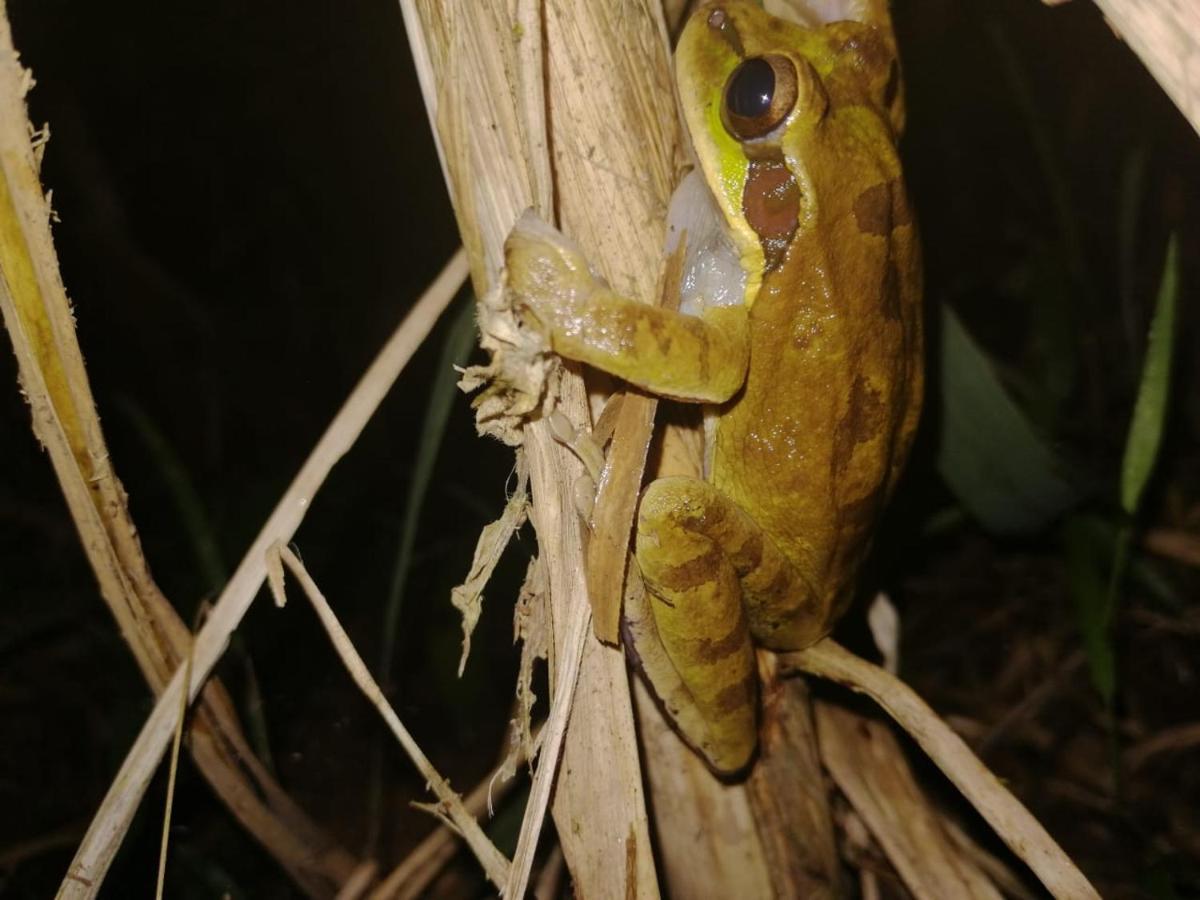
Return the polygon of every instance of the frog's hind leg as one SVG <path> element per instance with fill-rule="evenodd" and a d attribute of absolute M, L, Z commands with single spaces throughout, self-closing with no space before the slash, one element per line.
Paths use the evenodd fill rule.
<path fill-rule="evenodd" d="M 719 772 L 737 771 L 749 761 L 756 743 L 756 669 L 751 635 L 771 646 L 794 643 L 800 629 L 815 630 L 805 607 L 813 598 L 798 571 L 756 523 L 730 499 L 706 481 L 678 476 L 661 478 L 648 485 L 639 505 L 636 556 L 647 590 L 653 625 L 665 653 L 657 654 L 635 637 L 635 648 L 656 691 L 670 709 L 680 708 L 679 695 L 688 693 L 696 714 L 674 716 L 683 734 Z"/>

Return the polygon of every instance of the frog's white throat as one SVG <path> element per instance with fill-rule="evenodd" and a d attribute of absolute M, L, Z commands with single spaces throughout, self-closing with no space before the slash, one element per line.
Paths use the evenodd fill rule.
<path fill-rule="evenodd" d="M 666 254 L 674 252 L 685 231 L 687 238 L 680 288 L 680 311 L 698 317 L 706 306 L 731 306 L 744 303 L 747 276 L 722 214 L 700 170 L 696 168 L 684 178 L 672 196 L 667 217 Z M 716 432 L 720 414 L 718 406 L 705 405 L 704 410 L 704 477 L 711 476 Z"/>
<path fill-rule="evenodd" d="M 743 303 L 747 278 L 724 219 L 700 170 L 696 168 L 684 178 L 672 196 L 667 217 L 666 253 L 673 253 L 685 231 L 687 240 L 680 290 L 680 309 L 684 314 L 699 315 L 706 306 L 730 306 Z"/>

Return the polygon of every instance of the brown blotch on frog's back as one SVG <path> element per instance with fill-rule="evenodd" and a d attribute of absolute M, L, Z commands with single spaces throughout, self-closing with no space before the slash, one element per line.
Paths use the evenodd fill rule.
<path fill-rule="evenodd" d="M 862 192 L 854 201 L 853 212 L 860 232 L 880 236 L 887 236 L 896 228 L 911 224 L 911 212 L 907 205 L 905 192 L 902 184 L 897 178 L 875 184 Z"/>
<path fill-rule="evenodd" d="M 863 191 L 853 202 L 853 211 L 859 232 L 880 236 L 889 235 L 893 227 L 892 214 L 893 207 L 890 183 L 881 182 Z"/>
<path fill-rule="evenodd" d="M 849 462 L 855 446 L 873 438 L 884 424 L 886 411 L 880 391 L 872 387 L 864 375 L 857 374 L 852 384 L 845 412 L 837 422 L 834 433 L 834 451 L 831 462 L 836 475 Z"/>

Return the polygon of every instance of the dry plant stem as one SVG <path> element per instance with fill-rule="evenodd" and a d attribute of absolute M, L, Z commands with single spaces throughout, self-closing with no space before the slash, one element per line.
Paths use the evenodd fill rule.
<path fill-rule="evenodd" d="M 489 840 L 474 818 L 465 808 L 462 801 L 428 759 L 396 715 L 321 592 L 299 559 L 291 549 L 276 542 L 268 553 L 277 561 L 268 564 L 273 569 L 280 559 L 294 575 L 312 604 L 339 657 L 359 689 L 376 708 L 403 749 L 439 800 L 438 812 L 452 823 L 466 841 L 490 880 L 497 886 L 504 884 L 509 870 L 508 862 Z M 282 605 L 282 571 L 270 578 L 277 601 Z"/>
<path fill-rule="evenodd" d="M 640 679 L 635 682 L 641 741 L 646 759 L 646 775 L 654 806 L 656 832 L 662 855 L 661 865 L 673 897 L 731 896 L 760 897 L 781 896 L 773 888 L 772 875 L 757 829 L 754 810 L 744 783 L 726 784 L 715 779 L 697 754 L 685 745 L 668 721 Z"/>
<path fill-rule="evenodd" d="M 543 746 L 518 840 L 509 879 L 502 895 L 507 898 L 524 898 L 531 871 L 534 855 L 551 794 L 578 683 L 586 644 L 590 636 L 591 617 L 580 569 L 571 572 L 563 568 L 560 548 L 555 548 L 551 535 L 563 533 L 535 512 L 535 525 L 543 553 L 551 560 L 559 555 L 558 572 L 560 579 L 570 579 L 575 589 L 566 595 L 574 600 L 567 609 L 563 627 L 556 628 L 556 670 L 553 680 L 553 693 Z M 528 426 L 527 433 L 540 433 L 538 441 L 527 441 L 533 471 L 553 472 L 556 462 L 538 457 L 548 451 L 559 457 L 558 465 L 574 463 L 553 440 L 546 421 Z M 582 550 L 573 502 L 557 509 L 557 518 L 573 524 L 565 533 L 574 537 L 576 558 L 581 560 Z"/>
<path fill-rule="evenodd" d="M 1163 528 L 1155 528 L 1146 532 L 1142 542 L 1146 549 L 1157 555 L 1194 568 L 1200 568 L 1200 536 L 1181 529 Z"/>
<path fill-rule="evenodd" d="M 938 815 L 918 785 L 891 729 L 884 722 L 867 719 L 834 705 L 818 702 L 815 709 L 822 757 L 837 785 L 867 826 L 910 891 L 919 900 L 953 897 L 965 900 L 1000 900 L 1002 894 L 969 858 L 960 853 L 957 845 L 943 828 Z"/>
<path fill-rule="evenodd" d="M 802 896 L 814 899 L 839 897 L 844 891 L 839 881 L 841 872 L 826 781 L 823 776 L 812 703 L 807 684 L 801 679 L 780 679 L 774 669 L 775 658 L 763 652 L 759 655 L 762 713 L 758 761 L 745 784 L 761 844 L 770 869 L 776 896 Z"/>
<path fill-rule="evenodd" d="M 266 573 L 267 551 L 273 543 L 290 541 L 332 467 L 349 450 L 376 408 L 466 278 L 466 259 L 460 251 L 447 265 L 407 316 L 338 412 L 264 526 L 214 606 L 194 645 L 194 672 L 187 695 L 194 698 L 262 584 Z M 60 887 L 59 897 L 91 897 L 96 893 L 163 753 L 177 717 L 185 672 L 181 665 L 167 685 L 116 776 Z"/>
<path fill-rule="evenodd" d="M 1198 132 L 1200 132 L 1200 4 L 1178 0 L 1094 0 L 1115 29 L 1141 59 L 1162 88 Z"/>
<path fill-rule="evenodd" d="M 342 885 L 334 900 L 357 900 L 364 895 L 367 889 L 375 880 L 378 869 L 378 863 L 373 860 L 367 860 L 359 865 L 350 878 Z"/>
<path fill-rule="evenodd" d="M 1035 717 L 1040 710 L 1062 691 L 1069 681 L 1082 667 L 1086 660 L 1083 650 L 1077 650 L 1060 663 L 1054 672 L 1019 702 L 1005 713 L 1002 718 L 993 724 L 975 744 L 977 753 L 985 758 L 998 743 L 1019 724 Z"/>
<path fill-rule="evenodd" d="M 1200 746 L 1200 722 L 1192 722 L 1166 729 L 1130 747 L 1124 754 L 1125 765 L 1131 771 L 1137 771 L 1157 756 L 1166 753 L 1182 753 L 1191 751 Z"/>
<path fill-rule="evenodd" d="M 937 813 L 943 829 L 949 838 L 957 847 L 961 855 L 989 877 L 995 886 L 1001 890 L 1003 896 L 1019 900 L 1034 900 L 1034 895 L 1008 864 L 985 850 L 963 831 L 958 822 L 944 811 L 939 809 Z"/>
<path fill-rule="evenodd" d="M 426 838 L 378 885 L 368 894 L 368 900 L 412 900 L 420 896 L 458 849 L 459 835 L 442 823 Z M 510 764 L 510 760 L 503 760 L 468 794 L 463 803 L 469 815 L 477 819 L 484 814 L 495 799 L 505 797 L 517 783 L 516 777 L 502 780 L 497 784 L 497 780 Z M 523 759 L 516 759 L 511 763 L 518 766 Z"/>
<path fill-rule="evenodd" d="M 16 355 L 20 381 L 30 406 L 33 432 L 46 449 L 102 596 L 151 690 L 160 694 L 191 645 L 190 632 L 153 580 L 128 509 L 126 497 L 107 450 L 75 330 L 75 322 L 60 275 L 49 226 L 50 210 L 42 191 L 37 166 L 46 131 L 33 135 L 26 117 L 24 94 L 33 82 L 17 61 L 6 19 L 0 16 L 0 249 L 0 309 Z M 218 680 L 207 684 L 194 720 L 190 750 L 198 770 L 243 827 L 262 843 L 306 894 L 327 897 L 352 868 L 354 860 L 307 818 L 254 755 L 240 727 L 231 699 Z"/>
<path fill-rule="evenodd" d="M 173 737 L 169 765 L 169 772 L 160 843 L 160 849 L 155 899 L 162 900 L 163 896 L 170 830 L 179 759 L 187 713 L 187 699 L 181 691 L 179 698 L 178 718 Z M 184 679 L 190 683 L 193 665 L 193 656 L 190 650 L 185 659 Z"/>
<path fill-rule="evenodd" d="M 561 892 L 561 885 L 565 864 L 565 860 L 560 846 L 555 846 L 550 852 L 533 892 L 535 900 L 557 900 Z"/>
<path fill-rule="evenodd" d="M 655 117 L 642 128 L 620 124 L 641 97 L 635 90 L 620 113 L 596 97 L 602 88 L 646 69 L 640 40 L 613 40 L 613 32 L 645 24 L 652 4 L 623 0 L 600 4 L 441 0 L 406 0 L 400 4 L 446 168 L 448 184 L 479 297 L 498 281 L 504 239 L 520 214 L 531 206 L 546 220 L 558 209 L 565 214 L 560 223 L 609 274 L 642 271 L 638 261 L 609 254 L 607 236 L 621 233 L 626 222 L 654 228 L 650 246 L 657 246 L 661 233 L 650 213 L 610 208 L 639 196 L 649 168 L 615 160 L 634 133 L 643 141 L 659 132 Z M 552 722 L 542 749 L 507 894 L 523 892 L 545 802 L 557 772 L 553 811 L 568 866 L 580 895 L 655 897 L 657 890 L 639 774 L 624 660 L 620 653 L 589 640 L 581 531 L 571 488 L 583 470 L 540 421 L 525 429 L 533 495 L 532 513 L 553 607 Z M 559 408 L 577 427 L 588 423 L 586 399 L 578 374 L 564 372 L 558 386 Z M 565 215 L 583 202 L 597 211 L 596 230 L 579 227 Z M 570 103 L 546 94 L 545 85 L 595 91 Z M 581 171 L 607 174 L 607 187 L 580 191 Z M 613 17 L 608 35 L 587 28 L 588 15 Z M 575 40 L 558 58 L 553 51 L 565 32 Z M 640 250 L 646 252 L 646 234 L 626 235 Z M 549 105 L 556 130 L 552 141 L 546 117 Z M 571 726 L 565 740 L 558 724 L 569 717 Z M 577 121 L 577 111 L 589 117 L 590 132 Z M 549 152 L 555 152 L 555 184 Z"/>
<path fill-rule="evenodd" d="M 930 758 L 948 777 L 1016 855 L 1023 860 L 1056 898 L 1099 898 L 1098 894 L 1080 871 L 1037 821 L 975 756 L 961 739 L 943 722 L 913 690 L 884 670 L 853 655 L 832 641 L 827 639 L 805 650 L 779 655 L 785 667 L 832 680 L 872 698 L 918 743 Z"/>

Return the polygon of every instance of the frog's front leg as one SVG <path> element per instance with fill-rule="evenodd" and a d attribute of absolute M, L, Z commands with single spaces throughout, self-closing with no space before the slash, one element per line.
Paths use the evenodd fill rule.
<path fill-rule="evenodd" d="M 545 334 L 553 351 L 563 357 L 583 362 L 659 395 L 681 400 L 715 403 L 729 399 L 744 384 L 749 356 L 747 315 L 744 306 L 713 307 L 700 318 L 642 303 L 616 294 L 592 274 L 580 252 L 557 231 L 529 214 L 520 220 L 505 244 L 507 289 L 514 305 L 532 326 Z"/>
<path fill-rule="evenodd" d="M 678 693 L 674 687 L 681 683 L 694 704 L 699 716 L 676 719 L 686 736 L 718 771 L 733 772 L 747 764 L 756 744 L 756 673 L 752 639 L 775 649 L 806 647 L 822 635 L 827 625 L 814 595 L 798 567 L 780 551 L 773 540 L 733 501 L 708 482 L 681 476 L 658 478 L 645 489 L 639 507 L 635 556 L 644 579 L 655 626 L 671 668 L 643 652 L 643 667 L 661 698 Z"/>

